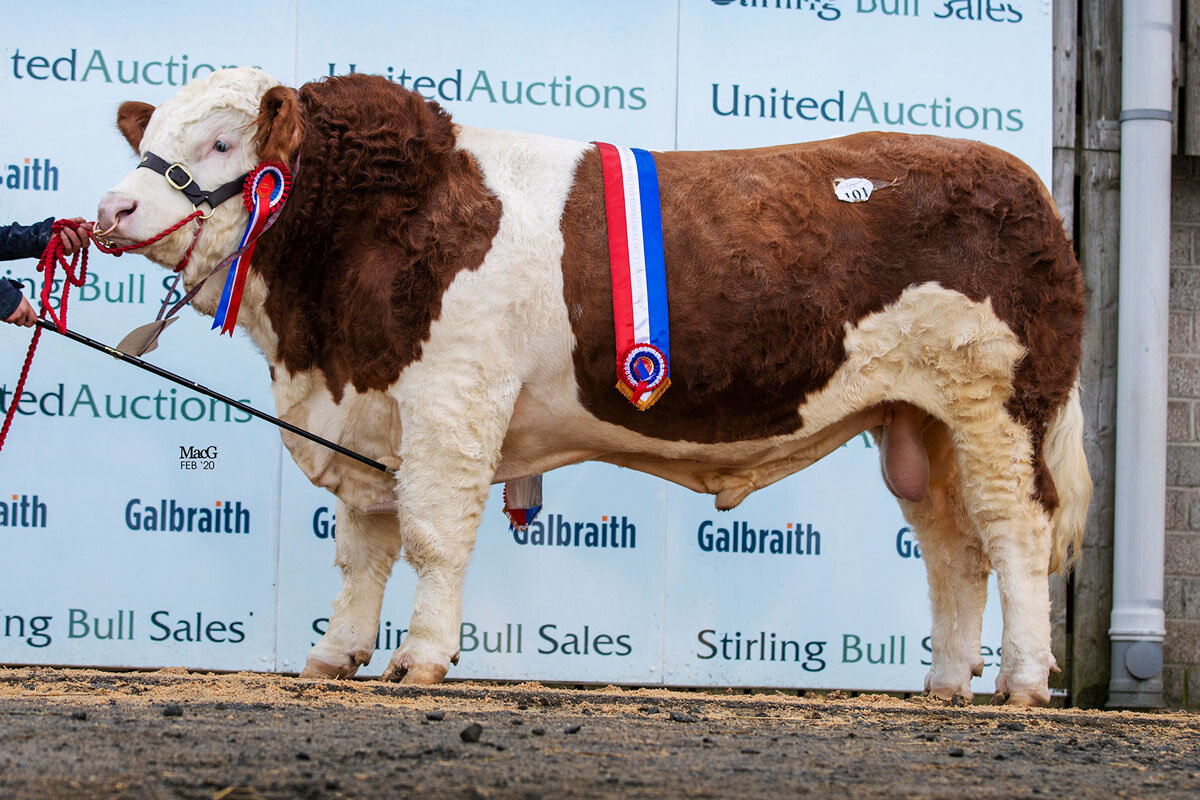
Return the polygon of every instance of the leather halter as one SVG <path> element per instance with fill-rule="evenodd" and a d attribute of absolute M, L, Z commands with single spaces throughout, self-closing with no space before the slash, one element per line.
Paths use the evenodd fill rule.
<path fill-rule="evenodd" d="M 242 193 L 244 184 L 249 172 L 220 186 L 212 191 L 206 191 L 200 188 L 187 167 L 177 162 L 171 163 L 152 152 L 148 151 L 142 155 L 138 168 L 148 168 L 162 175 L 172 187 L 182 192 L 195 207 L 207 202 L 213 211 L 222 202 Z"/>

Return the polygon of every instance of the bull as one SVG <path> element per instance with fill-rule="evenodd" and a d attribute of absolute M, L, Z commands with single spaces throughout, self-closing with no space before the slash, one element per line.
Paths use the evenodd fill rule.
<path fill-rule="evenodd" d="M 980 631 L 988 574 L 996 569 L 1004 623 L 996 699 L 1019 705 L 1046 704 L 1052 669 L 1048 577 L 1078 545 L 1092 488 L 1083 452 L 1078 380 L 1083 310 L 1081 273 L 1050 196 L 1032 170 L 1010 154 L 972 141 L 881 133 L 745 151 L 657 152 L 674 385 L 651 410 L 638 411 L 614 390 L 614 318 L 600 155 L 592 144 L 456 125 L 440 106 L 381 78 L 355 74 L 287 88 L 259 70 L 234 68 L 187 86 L 160 107 L 129 101 L 118 109 L 117 126 L 137 154 L 182 168 L 134 169 L 100 200 L 98 223 L 117 244 L 147 240 L 193 210 L 179 183 L 213 187 L 233 182 L 264 159 L 300 165 L 277 223 L 258 240 L 237 323 L 266 357 L 278 416 L 387 465 L 387 475 L 284 431 L 282 440 L 307 478 L 337 496 L 336 563 L 343 575 L 327 631 L 308 654 L 303 676 L 349 677 L 372 656 L 386 580 L 401 550 L 418 575 L 408 636 L 392 656 L 383 677 L 410 683 L 439 683 L 458 659 L 462 586 L 489 485 L 595 459 L 656 475 L 714 497 L 720 510 L 808 465 L 865 430 L 879 439 L 883 477 L 918 537 L 928 575 L 932 608 L 932 659 L 925 690 L 936 697 L 971 696 L 970 679 L 981 672 Z M 181 277 L 191 289 L 238 247 L 248 211 L 205 195 L 199 201 L 205 215 L 143 250 L 151 260 L 172 268 L 192 248 Z M 834 186 L 849 177 L 865 177 L 875 189 L 866 202 L 843 203 Z M 203 315 L 218 312 L 220 277 L 198 290 L 191 304 Z"/>

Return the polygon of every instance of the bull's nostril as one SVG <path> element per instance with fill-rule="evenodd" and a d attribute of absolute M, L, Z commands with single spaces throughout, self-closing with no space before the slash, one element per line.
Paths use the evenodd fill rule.
<path fill-rule="evenodd" d="M 103 197 L 98 207 L 98 224 L 102 230 L 112 229 L 126 221 L 133 215 L 138 206 L 138 201 L 129 196 L 113 193 L 109 193 Z"/>

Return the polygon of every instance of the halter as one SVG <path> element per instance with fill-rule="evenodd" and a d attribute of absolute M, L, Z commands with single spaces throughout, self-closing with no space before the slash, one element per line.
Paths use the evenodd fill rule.
<path fill-rule="evenodd" d="M 232 336 L 255 242 L 278 219 L 289 191 L 293 174 L 298 170 L 300 158 L 298 152 L 290 170 L 281 162 L 262 161 L 252 170 L 210 192 L 199 188 L 187 167 L 178 163 L 170 163 L 148 150 L 142 157 L 139 167 L 145 167 L 162 174 L 170 185 L 183 193 L 194 204 L 194 211 L 169 228 L 147 240 L 126 246 L 118 246 L 104 238 L 108 232 L 92 232 L 91 237 L 102 251 L 116 255 L 146 246 L 164 238 L 195 218 L 197 225 L 192 240 L 182 259 L 175 268 L 175 280 L 169 288 L 154 322 L 139 327 L 126 336 L 118 346 L 121 351 L 141 355 L 153 349 L 159 336 L 180 309 L 190 303 L 209 278 L 226 267 L 231 266 L 212 327 Z M 217 205 L 239 193 L 243 194 L 243 202 L 251 216 L 237 250 L 225 258 L 173 305 L 170 301 L 181 281 L 183 272 L 198 241 L 203 223 L 213 215 Z M 206 216 L 199 210 L 200 203 L 209 203 L 211 210 Z"/>
<path fill-rule="evenodd" d="M 190 170 L 184 165 L 178 162 L 170 163 L 153 152 L 147 151 L 141 158 L 138 168 L 147 168 L 162 175 L 172 187 L 182 192 L 197 209 L 202 203 L 208 203 L 211 210 L 203 219 L 210 217 L 220 203 L 242 193 L 245 181 L 250 173 L 245 173 L 211 191 L 205 191 L 198 186 Z"/>

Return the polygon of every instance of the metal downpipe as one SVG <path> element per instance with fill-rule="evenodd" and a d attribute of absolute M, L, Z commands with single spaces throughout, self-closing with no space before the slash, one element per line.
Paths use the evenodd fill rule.
<path fill-rule="evenodd" d="M 1108 706 L 1139 708 L 1164 706 L 1162 672 L 1165 620 L 1163 606 L 1169 274 L 1173 14 L 1170 0 L 1124 0 L 1122 24 L 1122 110 L 1121 114 L 1119 288 L 1113 577 L 1113 605 L 1109 633 L 1112 646 L 1112 668 Z"/>

